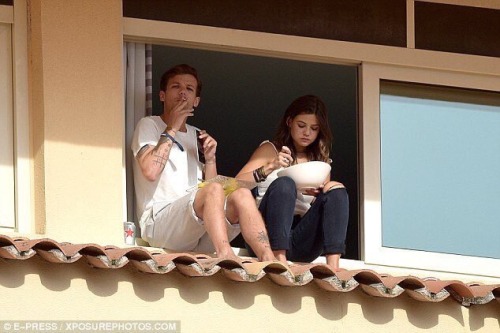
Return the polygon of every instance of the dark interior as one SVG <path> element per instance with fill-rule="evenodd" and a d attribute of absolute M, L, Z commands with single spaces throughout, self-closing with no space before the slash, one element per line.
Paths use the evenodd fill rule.
<path fill-rule="evenodd" d="M 160 78 L 163 72 L 175 64 L 184 63 L 189 64 L 198 69 L 203 85 L 200 104 L 189 123 L 208 131 L 218 142 L 217 158 L 219 175 L 235 176 L 248 159 L 255 148 L 263 141 L 272 138 L 280 118 L 293 99 L 306 94 L 314 94 L 323 99 L 329 109 L 329 120 L 334 136 L 334 142 L 332 152 L 332 178 L 346 184 L 350 198 L 350 222 L 348 232 L 346 258 L 359 259 L 358 239 L 359 223 L 359 210 L 358 197 L 359 183 L 358 174 L 357 95 L 357 67 L 282 59 L 194 49 L 153 45 L 153 108 L 156 113 L 161 112 L 161 104 L 158 97 Z M 238 238 L 233 242 L 233 246 L 243 247 L 242 239 Z"/>

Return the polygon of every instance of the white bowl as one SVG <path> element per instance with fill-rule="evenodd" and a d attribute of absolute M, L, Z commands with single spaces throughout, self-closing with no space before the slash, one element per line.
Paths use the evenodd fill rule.
<path fill-rule="evenodd" d="M 316 188 L 323 184 L 325 180 L 328 176 L 332 167 L 327 163 L 319 161 L 311 161 L 307 162 L 298 164 L 285 168 L 277 173 L 278 177 L 288 176 L 294 180 L 298 189 L 311 188 Z"/>

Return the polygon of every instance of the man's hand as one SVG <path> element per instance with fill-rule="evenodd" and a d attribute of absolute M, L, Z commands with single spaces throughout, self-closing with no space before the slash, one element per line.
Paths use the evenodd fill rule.
<path fill-rule="evenodd" d="M 205 157 L 206 164 L 215 163 L 216 155 L 217 141 L 212 137 L 204 130 L 201 130 L 200 133 L 199 138 L 202 140 L 203 144 L 203 149 Z"/>
<path fill-rule="evenodd" d="M 194 116 L 193 110 L 195 109 L 188 107 L 188 100 L 181 100 L 168 114 L 168 118 L 164 120 L 166 120 L 167 125 L 173 129 L 174 131 L 178 131 L 180 129 L 185 125 L 187 117 Z"/>

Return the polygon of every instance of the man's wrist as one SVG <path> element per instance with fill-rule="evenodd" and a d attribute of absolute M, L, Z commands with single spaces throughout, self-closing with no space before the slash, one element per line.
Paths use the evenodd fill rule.
<path fill-rule="evenodd" d="M 175 139 L 169 132 L 165 131 L 160 135 L 160 138 L 162 138 L 162 137 L 172 141 L 173 144 L 176 144 L 181 151 L 184 151 L 184 149 L 182 145 L 177 141 Z"/>
<path fill-rule="evenodd" d="M 205 164 L 216 164 L 216 158 L 212 158 L 214 159 L 207 160 L 206 159 Z"/>
<path fill-rule="evenodd" d="M 165 130 L 164 129 L 164 133 L 167 133 L 173 136 L 175 136 L 176 132 L 177 134 L 177 129 L 175 129 L 171 126 L 167 126 Z"/>

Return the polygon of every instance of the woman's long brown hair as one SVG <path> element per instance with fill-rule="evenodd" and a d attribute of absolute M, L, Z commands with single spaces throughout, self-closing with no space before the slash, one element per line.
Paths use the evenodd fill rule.
<path fill-rule="evenodd" d="M 277 149 L 281 150 L 282 146 L 287 146 L 292 151 L 293 163 L 295 165 L 297 158 L 297 153 L 291 136 L 289 123 L 297 116 L 301 114 L 313 114 L 317 116 L 319 127 L 319 131 L 317 139 L 310 145 L 306 149 L 306 154 L 309 161 L 317 161 L 330 162 L 330 150 L 332 142 L 332 136 L 328 121 L 327 112 L 325 104 L 319 97 L 312 95 L 305 95 L 294 100 L 287 108 L 279 124 L 278 129 L 273 141 Z"/>

